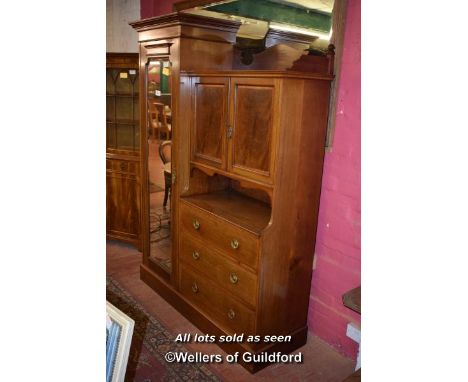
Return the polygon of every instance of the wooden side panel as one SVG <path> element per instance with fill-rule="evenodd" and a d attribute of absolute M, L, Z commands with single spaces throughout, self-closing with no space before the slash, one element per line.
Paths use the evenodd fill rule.
<path fill-rule="evenodd" d="M 208 165 L 222 169 L 226 169 L 226 142 L 225 135 L 227 120 L 228 78 L 204 78 L 194 79 L 192 86 L 193 118 L 191 143 L 192 141 L 192 161 Z"/>
<path fill-rule="evenodd" d="M 190 126 L 192 119 L 191 87 L 191 78 L 187 76 L 181 75 L 180 80 L 179 107 L 179 119 L 178 142 L 178 146 L 173 146 L 172 150 L 177 152 L 179 159 L 176 169 L 177 179 L 177 183 L 180 195 L 184 194 L 189 190 L 190 172 Z"/>
<path fill-rule="evenodd" d="M 231 120 L 233 132 L 230 142 L 230 152 L 228 166 L 229 170 L 240 175 L 269 183 L 273 181 L 274 156 L 277 108 L 277 88 L 275 79 L 233 78 L 231 84 L 231 98 L 230 106 Z"/>
<path fill-rule="evenodd" d="M 313 80 L 290 80 L 283 81 L 281 103 L 281 131 L 276 184 L 273 197 L 272 224 L 265 232 L 262 240 L 261 269 L 261 287 L 259 329 L 262 334 L 285 333 L 307 326 L 308 305 L 321 185 L 327 117 L 327 108 L 330 85 L 329 81 Z"/>

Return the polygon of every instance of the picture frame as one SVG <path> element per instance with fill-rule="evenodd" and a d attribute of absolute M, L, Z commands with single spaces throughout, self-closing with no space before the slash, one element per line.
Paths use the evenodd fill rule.
<path fill-rule="evenodd" d="M 106 321 L 106 382 L 122 382 L 124 381 L 135 322 L 135 321 L 111 304 L 106 301 L 106 310 L 107 314 Z"/>

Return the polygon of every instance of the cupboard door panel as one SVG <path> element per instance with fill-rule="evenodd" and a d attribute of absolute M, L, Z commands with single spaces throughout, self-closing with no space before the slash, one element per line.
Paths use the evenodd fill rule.
<path fill-rule="evenodd" d="M 230 160 L 229 167 L 230 171 L 261 181 L 272 182 L 274 135 L 276 93 L 278 93 L 273 79 L 232 79 L 231 111 L 233 126 L 233 133 L 230 145 Z"/>
<path fill-rule="evenodd" d="M 227 119 L 228 79 L 224 78 L 199 78 L 194 80 L 192 90 L 194 113 L 192 131 L 192 161 L 223 169 L 226 169 L 226 146 L 225 135 Z"/>
<path fill-rule="evenodd" d="M 116 237 L 132 239 L 138 239 L 140 230 L 140 187 L 136 176 L 124 173 L 115 172 L 108 170 L 107 177 L 107 209 L 107 234 Z"/>

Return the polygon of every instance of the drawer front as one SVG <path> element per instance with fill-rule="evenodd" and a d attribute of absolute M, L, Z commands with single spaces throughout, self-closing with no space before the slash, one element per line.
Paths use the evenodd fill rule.
<path fill-rule="evenodd" d="M 253 307 L 256 307 L 257 295 L 257 276 L 221 255 L 215 250 L 211 249 L 209 245 L 193 238 L 190 235 L 182 234 L 180 238 L 179 255 L 181 260 L 195 268 L 198 272 L 202 273 L 215 282 Z"/>
<path fill-rule="evenodd" d="M 233 333 L 239 333 L 253 334 L 255 325 L 255 315 L 253 311 L 243 304 L 230 296 L 210 281 L 205 276 L 182 265 L 180 268 L 180 291 L 188 300 L 210 316 L 224 328 Z"/>
<path fill-rule="evenodd" d="M 234 260 L 250 266 L 252 268 L 257 269 L 259 246 L 259 239 L 254 235 L 220 218 L 219 218 L 185 202 L 181 201 L 180 206 L 180 225 L 183 231 L 191 234 L 204 242 L 209 243 L 213 245 L 224 253 L 228 255 Z"/>
<path fill-rule="evenodd" d="M 107 170 L 111 170 L 117 172 L 127 173 L 131 174 L 138 175 L 139 166 L 139 162 L 135 161 L 131 161 L 115 159 L 107 159 L 106 162 L 106 166 Z"/>

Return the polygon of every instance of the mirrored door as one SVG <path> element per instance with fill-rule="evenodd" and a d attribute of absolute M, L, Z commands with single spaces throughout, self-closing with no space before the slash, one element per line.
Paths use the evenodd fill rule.
<path fill-rule="evenodd" d="M 170 200 L 171 196 L 172 170 L 171 162 L 172 152 L 172 104 L 171 63 L 166 59 L 150 59 L 146 66 L 146 96 L 148 151 L 148 172 L 150 249 L 149 258 L 152 268 L 164 271 L 165 274 L 170 275 L 172 271 L 171 207 Z"/>

